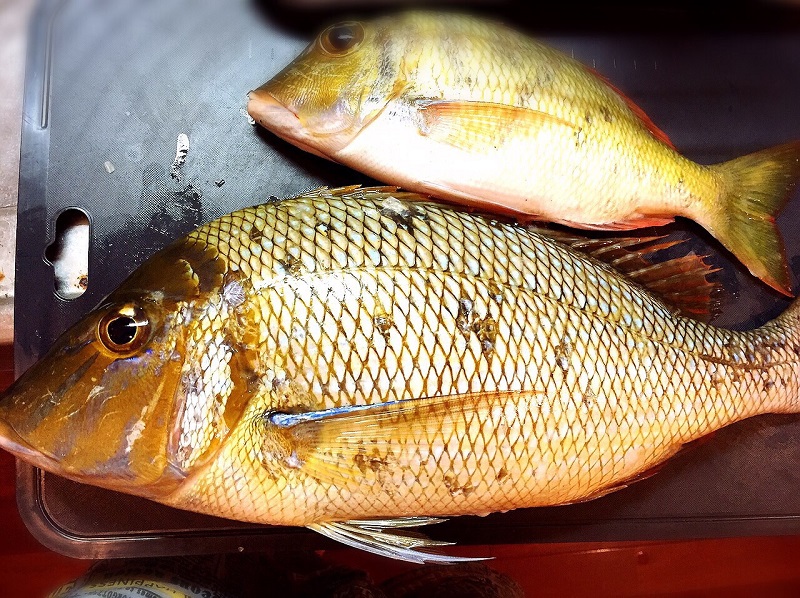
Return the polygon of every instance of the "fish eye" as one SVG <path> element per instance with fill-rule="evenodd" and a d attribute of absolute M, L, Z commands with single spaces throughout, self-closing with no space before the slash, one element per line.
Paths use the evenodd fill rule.
<path fill-rule="evenodd" d="M 320 36 L 320 45 L 324 52 L 334 56 L 342 56 L 354 50 L 364 40 L 364 30 L 361 24 L 353 21 L 336 24 L 326 29 Z"/>
<path fill-rule="evenodd" d="M 137 306 L 131 305 L 125 305 L 111 310 L 100 320 L 97 331 L 99 340 L 105 349 L 118 356 L 127 355 L 136 351 L 149 339 L 151 327 L 145 312 Z"/>

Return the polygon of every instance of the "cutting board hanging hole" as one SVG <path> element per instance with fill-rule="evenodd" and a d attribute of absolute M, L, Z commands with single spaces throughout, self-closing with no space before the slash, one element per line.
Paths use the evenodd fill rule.
<path fill-rule="evenodd" d="M 45 250 L 44 256 L 47 262 L 52 265 L 54 270 L 55 292 L 59 297 L 65 300 L 71 300 L 81 296 L 88 289 L 89 280 L 88 275 L 89 253 L 90 225 L 88 217 L 82 210 L 75 208 L 70 208 L 60 213 L 55 222 L 55 239 Z"/>

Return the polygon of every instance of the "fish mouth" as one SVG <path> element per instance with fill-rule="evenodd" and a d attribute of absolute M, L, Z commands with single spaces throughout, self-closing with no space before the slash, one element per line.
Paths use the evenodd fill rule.
<path fill-rule="evenodd" d="M 255 120 L 257 124 L 270 131 L 282 139 L 296 146 L 305 151 L 326 159 L 331 158 L 303 141 L 305 135 L 303 125 L 297 113 L 281 102 L 271 93 L 262 86 L 249 92 L 248 97 L 247 112 Z"/>
<path fill-rule="evenodd" d="M 248 99 L 247 110 L 250 115 L 259 125 L 267 127 L 273 123 L 278 123 L 300 127 L 299 118 L 295 112 L 291 110 L 284 104 L 278 101 L 275 96 L 263 87 L 256 88 L 248 93 Z"/>
<path fill-rule="evenodd" d="M 85 472 L 73 470 L 66 466 L 58 459 L 35 448 L 6 421 L 0 417 L 0 449 L 5 450 L 30 465 L 40 469 L 78 482 L 155 499 L 173 492 L 176 486 L 182 481 L 185 476 L 177 474 L 173 479 L 159 480 L 153 484 L 132 485 L 128 476 L 112 477 L 103 472 Z"/>
<path fill-rule="evenodd" d="M 19 458 L 42 469 L 52 471 L 57 469 L 57 462 L 52 458 L 31 446 L 13 427 L 4 420 L 0 419 L 0 448 L 9 452 Z"/>

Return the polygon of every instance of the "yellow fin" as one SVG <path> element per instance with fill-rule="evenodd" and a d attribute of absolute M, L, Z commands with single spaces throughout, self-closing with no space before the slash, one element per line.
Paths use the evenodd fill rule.
<path fill-rule="evenodd" d="M 454 438 L 459 438 L 473 426 L 504 423 L 510 428 L 519 424 L 520 414 L 528 412 L 537 395 L 533 392 L 507 391 L 455 395 L 399 401 L 372 405 L 348 406 L 303 413 L 268 412 L 264 417 L 267 436 L 280 437 L 286 456 L 285 465 L 302 470 L 318 480 L 339 485 L 361 483 L 366 479 L 391 478 L 407 470 L 416 476 L 422 463 L 437 459 L 443 451 L 470 451 L 469 447 L 461 448 L 461 442 L 449 442 Z"/>
<path fill-rule="evenodd" d="M 718 208 L 711 216 L 712 221 L 702 224 L 756 276 L 771 287 L 788 296 L 793 296 L 783 242 L 775 223 L 775 216 L 785 204 L 800 175 L 800 140 L 750 154 L 712 167 L 723 179 L 725 191 L 721 197 Z"/>
<path fill-rule="evenodd" d="M 534 130 L 553 123 L 572 128 L 572 124 L 552 115 L 531 109 L 487 102 L 467 101 L 418 100 L 418 109 L 421 117 L 420 130 L 422 134 L 441 142 L 470 151 L 478 151 L 495 148 L 503 144 L 511 134 L 518 134 L 520 130 Z"/>

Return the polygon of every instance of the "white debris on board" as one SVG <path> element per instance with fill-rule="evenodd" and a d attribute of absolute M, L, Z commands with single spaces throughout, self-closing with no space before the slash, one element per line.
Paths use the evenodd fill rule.
<path fill-rule="evenodd" d="M 184 133 L 180 133 L 177 138 L 177 143 L 176 154 L 171 169 L 171 177 L 179 181 L 181 178 L 180 173 L 180 169 L 185 162 L 190 146 L 188 136 Z"/>
<path fill-rule="evenodd" d="M 106 172 L 110 174 L 114 172 L 115 168 L 114 164 L 110 161 L 105 161 L 103 165 Z"/>
<path fill-rule="evenodd" d="M 252 118 L 245 108 L 240 108 L 240 114 L 244 116 L 247 120 L 250 125 L 255 125 L 256 121 Z"/>

